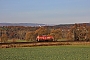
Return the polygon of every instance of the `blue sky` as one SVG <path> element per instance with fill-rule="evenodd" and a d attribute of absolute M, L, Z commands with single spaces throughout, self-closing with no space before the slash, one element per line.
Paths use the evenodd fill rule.
<path fill-rule="evenodd" d="M 53 24 L 64 24 L 77 23 L 90 22 L 90 0 L 0 0 L 0 23 L 38 23 Z"/>

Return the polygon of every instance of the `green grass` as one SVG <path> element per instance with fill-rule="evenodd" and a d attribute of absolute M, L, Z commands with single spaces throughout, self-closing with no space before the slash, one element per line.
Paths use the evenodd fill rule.
<path fill-rule="evenodd" d="M 28 42 L 25 40 L 16 40 L 16 42 Z"/>
<path fill-rule="evenodd" d="M 33 40 L 28 40 L 30 41 L 22 40 L 17 39 L 15 42 L 36 42 Z M 8 40 L 8 42 L 13 42 L 13 40 Z"/>
<path fill-rule="evenodd" d="M 25 40 L 17 40 L 14 42 L 28 42 Z M 8 42 L 13 42 L 13 40 L 8 40 Z"/>
<path fill-rule="evenodd" d="M 46 46 L 36 47 L 32 47 L 18 48 L 1 48 L 0 51 L 0 60 L 90 60 L 90 45 L 78 45 L 80 46 L 76 45 L 72 45 L 74 46 L 71 45 L 69 46 Z"/>

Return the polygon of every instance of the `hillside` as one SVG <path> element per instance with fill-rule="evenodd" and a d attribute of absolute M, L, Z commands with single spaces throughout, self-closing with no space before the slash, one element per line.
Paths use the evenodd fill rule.
<path fill-rule="evenodd" d="M 36 26 L 45 26 L 45 24 L 32 23 L 0 23 L 0 26 L 33 26 L 31 27 Z"/>
<path fill-rule="evenodd" d="M 56 28 L 60 28 L 67 27 L 68 28 L 74 25 L 75 24 L 57 24 L 59 25 L 50 24 L 46 25 L 48 24 L 44 24 L 34 23 L 0 23 L 0 26 L 29 26 L 33 27 L 38 26 L 52 26 Z M 87 24 L 85 25 L 90 26 L 90 23 L 77 23 L 80 24 Z"/>
<path fill-rule="evenodd" d="M 60 28 L 67 27 L 68 28 L 76 24 L 58 24 L 60 25 L 56 25 L 53 27 Z M 76 23 L 79 24 L 86 24 L 86 26 L 90 26 L 90 23 Z"/>

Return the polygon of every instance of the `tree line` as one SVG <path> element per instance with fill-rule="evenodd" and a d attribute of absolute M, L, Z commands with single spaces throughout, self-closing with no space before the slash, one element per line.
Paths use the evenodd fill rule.
<path fill-rule="evenodd" d="M 48 26 L 36 27 L 32 27 L 18 26 L 1 26 L 0 29 L 0 42 L 8 42 L 8 40 L 12 40 L 10 41 L 15 42 L 17 40 L 21 40 L 32 41 L 36 41 L 36 37 L 39 35 L 49 35 L 54 37 L 54 40 L 61 40 L 59 39 L 64 40 L 62 39 L 69 40 L 89 40 L 90 34 L 90 26 L 88 26 L 85 24 L 75 24 L 73 25 L 68 27 L 66 26 L 62 27 L 58 27 L 58 28 L 54 26 Z"/>

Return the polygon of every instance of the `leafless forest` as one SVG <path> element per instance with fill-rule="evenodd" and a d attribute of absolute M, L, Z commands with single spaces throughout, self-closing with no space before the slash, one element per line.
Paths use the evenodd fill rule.
<path fill-rule="evenodd" d="M 58 26 L 48 26 L 34 27 L 26 26 L 28 27 L 24 26 L 0 26 L 0 43 L 4 43 L 9 41 L 12 42 L 16 42 L 18 40 L 32 41 L 32 42 L 36 41 L 36 37 L 39 35 L 49 35 L 54 37 L 54 40 L 61 40 L 65 39 L 66 40 L 81 41 L 83 40 L 84 41 L 89 41 L 90 39 L 90 26 L 85 23 L 80 23 L 82 24 L 78 24 L 68 25 L 70 26 L 66 25 L 60 26 L 62 25 Z"/>

